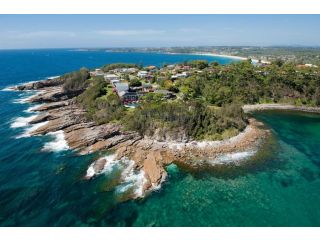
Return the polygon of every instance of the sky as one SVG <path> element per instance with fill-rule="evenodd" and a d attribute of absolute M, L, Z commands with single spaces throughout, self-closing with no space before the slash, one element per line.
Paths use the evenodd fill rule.
<path fill-rule="evenodd" d="M 294 45 L 309 46 L 320 46 L 320 15 L 0 15 L 0 49 L 56 48 L 134 47 L 213 46 L 288 46 Z"/>

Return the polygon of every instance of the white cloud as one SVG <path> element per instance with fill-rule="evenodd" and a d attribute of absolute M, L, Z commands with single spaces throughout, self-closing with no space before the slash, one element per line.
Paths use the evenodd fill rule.
<path fill-rule="evenodd" d="M 140 29 L 136 30 L 102 30 L 96 31 L 96 33 L 107 36 L 126 36 L 143 35 L 156 35 L 163 34 L 166 32 L 163 30 L 145 29 Z"/>

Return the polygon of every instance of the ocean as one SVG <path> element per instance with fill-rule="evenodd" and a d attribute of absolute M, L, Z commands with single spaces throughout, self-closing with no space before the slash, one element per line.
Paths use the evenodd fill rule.
<path fill-rule="evenodd" d="M 204 59 L 225 64 L 233 62 L 230 58 L 176 54 L 138 53 L 114 53 L 99 51 L 78 51 L 62 49 L 59 50 L 16 50 L 0 51 L 0 137 L 0 226 L 320 226 L 320 210 L 318 206 L 320 199 L 320 115 L 294 112 L 266 112 L 256 113 L 255 117 L 263 122 L 272 132 L 272 137 L 256 155 L 241 153 L 228 157 L 240 159 L 236 164 L 227 164 L 215 166 L 200 170 L 184 169 L 173 164 L 167 167 L 168 177 L 161 187 L 146 197 L 133 200 L 126 200 L 123 193 L 134 186 L 138 192 L 141 176 L 130 171 L 130 163 L 118 164 L 113 162 L 111 153 L 105 152 L 84 156 L 79 156 L 68 148 L 59 132 L 37 137 L 28 137 L 28 132 L 33 126 L 28 125 L 28 121 L 35 115 L 30 110 L 35 106 L 22 101 L 35 93 L 8 91 L 6 87 L 22 83 L 39 80 L 76 70 L 83 66 L 93 68 L 109 63 L 124 62 L 160 66 L 166 63 L 173 63 L 196 59 Z M 104 173 L 89 181 L 84 179 L 91 161 L 99 157 L 107 157 L 111 161 Z M 129 176 L 121 178 L 124 172 Z"/>

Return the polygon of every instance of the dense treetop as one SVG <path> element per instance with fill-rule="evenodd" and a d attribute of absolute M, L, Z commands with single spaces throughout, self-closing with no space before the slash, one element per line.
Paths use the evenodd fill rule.
<path fill-rule="evenodd" d="M 247 119 L 241 108 L 242 104 L 271 103 L 288 103 L 302 105 L 320 106 L 320 73 L 318 68 L 297 66 L 292 63 L 285 63 L 281 61 L 276 61 L 269 65 L 263 66 L 254 65 L 248 60 L 226 65 L 220 65 L 216 63 L 209 64 L 205 61 L 196 61 L 184 63 L 191 67 L 189 77 L 173 80 L 171 78 L 172 74 L 164 68 L 154 74 L 153 83 L 162 88 L 176 93 L 177 99 L 171 100 L 164 98 L 162 94 L 154 93 L 146 94 L 135 109 L 129 109 L 125 108 L 116 94 L 112 92 L 111 85 L 102 79 L 88 79 L 88 70 L 82 69 L 76 73 L 67 74 L 64 88 L 69 90 L 87 88 L 84 92 L 77 97 L 77 101 L 87 110 L 88 117 L 100 123 L 107 123 L 113 121 L 120 122 L 126 129 L 136 131 L 143 135 L 153 135 L 154 129 L 161 128 L 170 131 L 178 128 L 185 132 L 188 137 L 195 139 L 221 139 L 232 136 L 243 130 L 247 123 Z M 136 78 L 132 78 L 132 87 L 142 84 Z M 103 69 L 112 69 L 116 66 L 129 66 L 118 64 L 107 66 Z"/>

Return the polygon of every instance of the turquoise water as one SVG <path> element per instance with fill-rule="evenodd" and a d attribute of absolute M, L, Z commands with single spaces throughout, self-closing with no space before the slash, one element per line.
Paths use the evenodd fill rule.
<path fill-rule="evenodd" d="M 31 94 L 8 91 L 0 91 L 0 226 L 7 226 L 320 226 L 320 211 L 318 207 L 320 198 L 320 115 L 297 113 L 264 112 L 255 115 L 273 132 L 272 138 L 265 144 L 257 155 L 237 165 L 217 166 L 199 170 L 192 170 L 172 165 L 168 167 L 169 176 L 161 188 L 143 199 L 123 201 L 116 182 L 117 170 L 103 174 L 89 181 L 83 179 L 88 165 L 100 155 L 78 156 L 71 151 L 45 152 L 41 150 L 45 144 L 53 140 L 51 136 L 18 138 L 27 128 L 10 128 L 17 117 L 28 117 L 31 113 L 24 112 L 31 105 L 14 102 Z M 37 51 L 0 51 L 0 89 L 18 83 L 41 79 L 76 69 L 82 66 L 97 67 L 105 63 L 118 62 L 142 62 L 146 64 L 160 65 L 165 62 L 178 62 L 190 59 L 204 58 L 198 56 L 132 53 L 76 52 L 65 50 L 39 50 Z M 220 60 L 224 63 L 229 63 L 226 59 L 209 58 L 209 60 Z M 99 153 L 103 156 L 109 153 Z"/>

